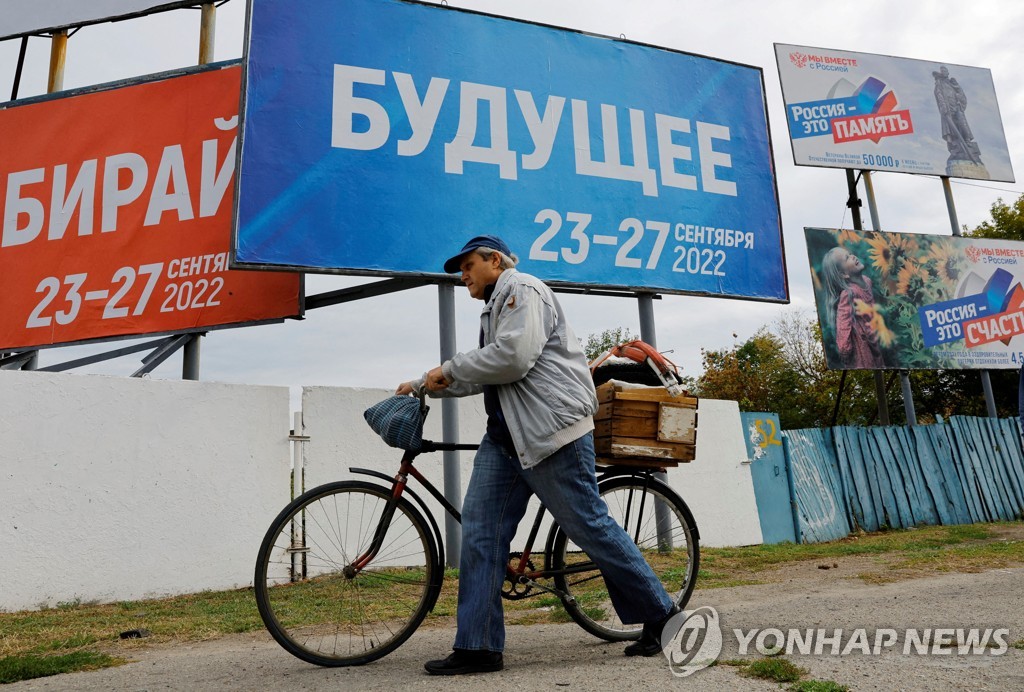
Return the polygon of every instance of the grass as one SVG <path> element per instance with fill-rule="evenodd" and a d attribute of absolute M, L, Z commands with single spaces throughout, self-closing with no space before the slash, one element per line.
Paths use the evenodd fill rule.
<path fill-rule="evenodd" d="M 0 658 L 0 684 L 76 671 L 93 670 L 122 664 L 128 661 L 97 652 L 83 650 L 65 654 L 41 656 L 37 655 L 12 656 Z"/>
<path fill-rule="evenodd" d="M 781 683 L 788 682 L 795 682 L 808 673 L 806 669 L 800 668 L 787 659 L 780 657 L 767 657 L 752 661 L 739 670 L 742 676 L 767 680 Z"/>
<path fill-rule="evenodd" d="M 738 668 L 741 676 L 767 680 L 780 683 L 793 682 L 787 689 L 796 692 L 849 692 L 849 688 L 833 681 L 823 680 L 802 680 L 801 678 L 809 672 L 781 656 L 775 655 L 753 660 L 731 659 L 718 661 L 716 665 L 728 665 Z"/>
<path fill-rule="evenodd" d="M 6 681 L 118 665 L 136 649 L 158 643 L 200 641 L 235 633 L 263 632 L 264 626 L 257 612 L 252 588 L 231 591 L 202 593 L 165 599 L 98 604 L 73 601 L 35 611 L 0 613 L 0 676 Z M 741 548 L 703 548 L 697 588 L 706 589 L 765 582 L 789 566 L 816 560 L 832 564 L 850 556 L 870 556 L 878 559 L 878 571 L 886 581 L 939 571 L 976 571 L 1024 563 L 1024 541 L 1006 541 L 998 537 L 1008 528 L 1020 528 L 1020 522 L 922 528 L 864 534 L 825 544 L 756 546 Z M 562 622 L 570 620 L 556 597 L 534 589 L 530 598 L 505 602 L 507 622 L 523 624 Z M 423 624 L 427 627 L 449 624 L 456 611 L 458 571 L 447 569 L 443 590 L 432 615 Z M 585 607 L 598 609 L 607 596 L 599 578 L 575 593 Z M 120 640 L 120 632 L 145 628 L 152 634 L 144 639 Z M 674 565 L 657 565 L 660 571 L 671 573 Z M 1011 645 L 1024 650 L 1023 639 Z M 842 688 L 802 687 L 807 690 Z M 735 663 L 749 669 L 749 663 L 740 661 Z"/>
<path fill-rule="evenodd" d="M 819 561 L 831 567 L 842 557 L 877 557 L 878 570 L 861 575 L 863 580 L 872 584 L 908 578 L 924 572 L 974 572 L 1024 563 L 1024 541 L 997 539 L 999 527 L 1020 526 L 1019 522 L 998 522 L 990 524 L 921 527 L 913 530 L 896 530 L 859 534 L 833 542 L 814 544 L 796 544 L 788 543 L 737 548 L 702 548 L 698 588 L 707 589 L 769 582 L 772 577 L 771 571 L 802 562 Z"/>
<path fill-rule="evenodd" d="M 183 641 L 200 641 L 231 633 L 261 630 L 263 626 L 256 610 L 251 589 L 203 593 L 161 600 L 131 601 L 108 604 L 61 603 L 57 607 L 17 613 L 0 613 L 0 677 L 5 682 L 40 677 L 78 670 L 89 670 L 123 664 L 132 650 L 156 642 Z M 120 632 L 140 628 L 149 629 L 153 634 L 146 639 L 119 640 Z"/>
<path fill-rule="evenodd" d="M 850 688 L 832 681 L 822 680 L 802 680 L 796 682 L 787 689 L 793 692 L 849 692 Z"/>

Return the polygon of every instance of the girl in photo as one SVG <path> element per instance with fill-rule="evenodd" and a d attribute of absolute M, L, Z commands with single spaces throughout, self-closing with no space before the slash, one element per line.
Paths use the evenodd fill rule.
<path fill-rule="evenodd" d="M 877 333 L 871 325 L 871 320 L 874 313 L 874 299 L 871 279 L 863 275 L 864 266 L 860 259 L 842 247 L 833 247 L 825 256 L 822 262 L 823 281 L 826 293 L 826 321 L 834 336 L 836 348 L 845 369 L 878 369 L 884 367 Z M 858 301 L 862 304 L 861 309 L 856 308 Z"/>

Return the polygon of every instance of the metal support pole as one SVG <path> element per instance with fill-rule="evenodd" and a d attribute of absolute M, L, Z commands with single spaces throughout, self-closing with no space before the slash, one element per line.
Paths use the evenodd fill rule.
<path fill-rule="evenodd" d="M 304 435 L 304 427 L 302 413 L 297 411 L 293 415 L 293 429 L 290 438 L 293 444 L 292 486 L 290 500 L 305 492 L 304 471 L 304 442 L 310 440 L 309 436 Z"/>
<path fill-rule="evenodd" d="M 953 235 L 954 236 L 960 236 L 961 233 L 953 198 L 950 183 L 948 177 L 941 177 L 942 184 Z"/>
<path fill-rule="evenodd" d="M 905 371 L 901 371 L 901 389 L 904 401 L 904 406 L 907 417 L 908 425 L 913 425 L 916 421 L 915 407 L 912 396 L 912 389 L 909 382 L 909 376 Z M 869 211 L 874 232 L 880 231 L 880 224 L 870 171 L 863 171 Z M 878 389 L 882 380 L 880 373 L 876 373 L 876 390 L 883 391 Z M 887 410 L 881 424 L 888 425 L 888 414 Z"/>
<path fill-rule="evenodd" d="M 212 63 L 214 59 L 216 15 L 216 7 L 214 3 L 204 3 L 201 8 L 201 21 L 200 34 L 199 57 L 198 63 L 202 65 Z"/>
<path fill-rule="evenodd" d="M 913 426 L 917 423 L 915 406 L 914 406 L 912 390 L 908 372 L 905 370 L 900 370 L 901 387 L 904 403 L 904 408 L 908 426 Z"/>
<path fill-rule="evenodd" d="M 961 234 L 949 179 L 948 177 L 942 177 L 941 179 L 952 229 L 953 236 L 960 236 Z M 980 375 L 988 417 L 997 418 L 997 412 L 992 387 L 990 373 L 988 370 L 981 370 Z"/>
<path fill-rule="evenodd" d="M 872 224 L 872 230 L 876 231 L 880 231 L 880 225 L 870 172 L 865 170 L 861 172 L 864 180 L 869 211 Z"/>
<path fill-rule="evenodd" d="M 200 368 L 200 340 L 203 335 L 198 333 L 192 335 L 183 347 L 182 380 L 198 381 Z"/>
<path fill-rule="evenodd" d="M 305 513 L 301 512 L 293 517 L 291 528 L 291 548 L 290 581 L 295 582 L 303 580 L 308 577 L 308 568 L 305 535 Z M 291 498 L 297 497 L 305 491 L 304 474 L 304 445 L 310 438 L 303 434 L 304 430 L 301 412 L 295 412 L 293 419 L 293 429 L 289 438 L 292 444 L 293 456 Z"/>
<path fill-rule="evenodd" d="M 855 175 L 852 169 L 846 169 L 849 196 L 847 204 L 851 210 L 855 230 L 863 230 L 863 226 L 860 211 L 861 202 L 857 194 L 857 187 Z M 878 417 L 881 425 L 889 425 L 889 416 L 887 402 L 887 395 L 882 372 L 877 370 L 873 372 L 875 386 Z M 868 187 L 870 198 L 873 223 L 877 227 L 877 213 L 874 208 L 873 188 Z M 864 175 L 867 180 L 868 175 L 865 171 Z"/>
<path fill-rule="evenodd" d="M 438 285 L 439 313 L 440 353 L 442 363 L 456 355 L 456 330 L 454 284 L 442 283 Z M 458 451 L 443 451 L 443 488 L 446 499 L 458 510 L 462 510 L 461 479 Z M 461 549 L 461 525 L 450 515 L 445 512 L 445 527 L 446 565 L 458 568 Z M 459 426 L 458 401 L 454 398 L 444 398 L 441 403 L 442 407 L 442 441 L 446 443 L 457 443 Z"/>
<path fill-rule="evenodd" d="M 640 339 L 655 348 L 657 347 L 653 303 L 653 294 L 647 293 L 640 293 L 637 297 L 638 301 L 640 332 Z"/>
<path fill-rule="evenodd" d="M 204 3 L 201 8 L 200 42 L 199 49 L 199 64 L 207 64 L 213 61 L 216 17 L 216 9 L 214 3 Z M 199 380 L 201 348 L 200 334 L 196 334 L 185 344 L 183 352 L 182 375 L 182 380 Z"/>
<path fill-rule="evenodd" d="M 890 421 L 887 400 L 887 389 L 884 382 L 883 371 L 879 370 L 873 371 L 876 394 L 878 405 L 878 414 L 879 424 L 883 426 L 890 426 Z"/>
<path fill-rule="evenodd" d="M 657 343 L 653 304 L 653 293 L 641 293 L 637 296 L 638 304 L 641 340 L 657 349 Z M 659 550 L 668 552 L 673 548 L 672 539 L 671 514 L 669 508 L 665 503 L 657 502 L 655 506 L 655 517 L 657 524 L 657 531 Z M 657 479 L 669 485 L 668 474 L 663 471 L 652 475 Z"/>
<path fill-rule="evenodd" d="M 51 50 L 47 89 L 48 93 L 52 93 L 63 90 L 63 87 L 68 35 L 66 29 L 54 33 L 51 40 Z M 23 365 L 22 370 L 37 370 L 39 365 L 38 351 L 34 351 L 30 359 Z M 20 70 L 23 55 L 19 60 L 19 72 L 16 78 L 15 92 L 20 81 Z M 22 47 L 23 53 L 27 43 L 23 42 Z"/>
<path fill-rule="evenodd" d="M 837 420 L 845 385 L 845 383 L 848 371 L 844 369 L 842 372 L 835 403 L 830 423 L 831 427 L 835 427 L 837 424 Z"/>
<path fill-rule="evenodd" d="M 857 192 L 857 183 L 853 169 L 846 169 L 846 174 L 848 186 L 848 194 L 847 207 L 850 208 L 853 222 L 853 228 L 858 231 L 863 229 L 862 220 L 860 210 L 862 205 Z"/>
<path fill-rule="evenodd" d="M 11 101 L 16 100 L 18 93 L 24 65 L 28 42 L 28 36 L 23 36 L 21 41 L 19 53 L 12 90 Z"/>
<path fill-rule="evenodd" d="M 987 369 L 980 372 L 984 397 L 988 416 L 992 418 L 998 418 L 997 413 L 992 386 L 990 373 Z"/>
<path fill-rule="evenodd" d="M 47 91 L 48 93 L 52 93 L 63 90 L 64 75 L 67 50 L 67 43 L 68 35 L 66 30 L 54 32 L 51 41 L 51 49 Z"/>

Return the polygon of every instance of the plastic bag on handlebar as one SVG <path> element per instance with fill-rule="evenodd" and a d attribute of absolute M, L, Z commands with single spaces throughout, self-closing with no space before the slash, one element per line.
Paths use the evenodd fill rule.
<path fill-rule="evenodd" d="M 366 409 L 363 415 L 368 424 L 389 446 L 411 451 L 418 451 L 422 448 L 424 423 L 429 407 L 418 397 L 396 395 L 388 398 Z"/>

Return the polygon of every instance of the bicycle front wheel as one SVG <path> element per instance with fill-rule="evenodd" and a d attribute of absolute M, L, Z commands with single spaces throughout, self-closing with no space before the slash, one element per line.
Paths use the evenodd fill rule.
<path fill-rule="evenodd" d="M 698 532 L 691 513 L 683 500 L 668 486 L 658 481 L 635 476 L 615 476 L 600 482 L 599 491 L 611 515 L 634 541 L 676 605 L 684 609 L 694 588 L 699 562 Z M 642 624 L 623 624 L 615 612 L 602 576 L 589 557 L 557 528 L 552 547 L 552 563 L 556 587 L 566 594 L 562 603 L 571 618 L 587 631 L 608 641 L 625 641 L 639 639 Z"/>
<path fill-rule="evenodd" d="M 292 501 L 272 523 L 260 548 L 253 582 L 260 615 L 273 638 L 292 654 L 308 662 L 324 666 L 360 665 L 381 657 L 399 647 L 421 623 L 440 590 L 438 554 L 434 538 L 421 514 L 404 497 L 393 503 L 390 489 L 361 481 L 343 481 L 316 487 Z M 394 509 L 389 522 L 386 517 Z"/>

